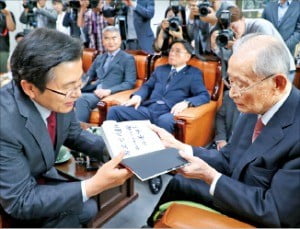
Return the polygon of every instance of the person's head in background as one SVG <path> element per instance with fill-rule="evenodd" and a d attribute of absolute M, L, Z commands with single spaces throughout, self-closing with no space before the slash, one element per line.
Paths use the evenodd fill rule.
<path fill-rule="evenodd" d="M 117 50 L 120 49 L 122 42 L 121 36 L 118 28 L 117 28 L 113 26 L 108 26 L 104 28 L 102 32 L 103 36 L 103 45 L 108 52 L 112 53 Z"/>
<path fill-rule="evenodd" d="M 46 4 L 47 0 L 37 0 L 37 3 L 38 7 L 43 8 L 47 5 Z"/>
<path fill-rule="evenodd" d="M 169 6 L 165 11 L 164 17 L 165 19 L 169 19 L 176 16 L 181 20 L 181 23 L 183 19 L 182 16 L 181 12 L 180 10 L 177 14 L 177 16 L 173 10 L 172 6 Z"/>
<path fill-rule="evenodd" d="M 190 43 L 185 40 L 176 40 L 170 45 L 170 49 L 168 59 L 168 63 L 176 68 L 179 67 L 186 65 L 189 60 L 191 57 L 194 51 L 193 48 Z"/>
<path fill-rule="evenodd" d="M 234 32 L 235 36 L 235 39 L 237 39 L 241 38 L 244 34 L 246 30 L 246 26 L 245 19 L 243 16 L 243 14 L 239 7 L 230 7 L 229 10 L 231 14 L 231 18 L 230 29 Z"/>
<path fill-rule="evenodd" d="M 23 39 L 25 36 L 23 32 L 18 32 L 15 36 L 15 40 L 18 44 L 22 39 L 23 41 Z"/>
<path fill-rule="evenodd" d="M 11 69 L 14 81 L 23 91 L 28 97 L 49 110 L 62 113 L 66 113 L 72 110 L 76 99 L 81 96 L 81 78 L 83 73 L 81 60 L 82 52 L 81 42 L 79 40 L 54 30 L 43 28 L 38 28 L 25 36 L 23 40 L 19 42 L 12 55 L 11 60 Z"/>
<path fill-rule="evenodd" d="M 289 73 L 290 65 L 290 58 L 287 49 L 281 41 L 269 35 L 250 34 L 241 38 L 235 46 L 233 54 L 229 60 L 228 68 L 228 72 L 230 87 L 230 92 L 229 94 L 236 104 L 239 111 L 246 113 L 263 114 L 271 108 L 275 104 L 293 87 L 287 77 Z"/>
<path fill-rule="evenodd" d="M 57 14 L 61 14 L 64 10 L 65 12 L 65 7 L 63 1 L 61 0 L 52 0 L 53 7 L 54 9 L 57 13 Z"/>

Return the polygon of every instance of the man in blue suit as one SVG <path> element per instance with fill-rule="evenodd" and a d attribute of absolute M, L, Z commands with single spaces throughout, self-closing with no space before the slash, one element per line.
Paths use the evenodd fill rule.
<path fill-rule="evenodd" d="M 128 6 L 127 17 L 127 35 L 126 48 L 129 49 L 138 50 L 140 49 L 144 51 L 149 53 L 153 53 L 152 45 L 154 41 L 154 35 L 150 23 L 154 15 L 154 8 L 155 4 L 154 0 L 139 0 L 135 1 L 129 0 L 122 0 Z"/>
<path fill-rule="evenodd" d="M 30 33 L 18 44 L 11 58 L 13 81 L 0 89 L 0 194 L 0 208 L 13 218 L 11 227 L 27 227 L 32 228 L 46 227 L 51 228 L 61 227 L 65 228 L 78 227 L 89 222 L 98 211 L 96 201 L 90 197 L 122 183 L 132 174 L 127 170 L 117 168 L 118 163 L 123 159 L 121 154 L 102 166 L 92 178 L 83 181 L 69 182 L 57 173 L 54 163 L 60 148 L 63 144 L 71 149 L 83 152 L 100 159 L 104 146 L 104 142 L 100 137 L 81 129 L 73 110 L 74 103 L 81 94 L 82 61 L 81 60 L 82 50 L 80 41 L 54 30 L 39 28 Z"/>
<path fill-rule="evenodd" d="M 240 44 L 229 60 L 228 74 L 231 87 L 230 96 L 236 104 L 239 111 L 243 113 L 234 128 L 232 137 L 228 144 L 219 151 L 189 146 L 180 142 L 162 128 L 153 127 L 167 147 L 175 147 L 182 151 L 182 156 L 191 163 L 179 171 L 182 175 L 177 175 L 170 181 L 155 210 L 163 203 L 174 200 L 188 200 L 204 204 L 219 211 L 224 214 L 237 218 L 259 227 L 300 227 L 300 200 L 299 195 L 300 183 L 300 93 L 298 89 L 294 88 L 287 77 L 289 72 L 289 54 L 283 43 L 269 35 L 248 35 L 240 39 Z M 148 218 L 148 225 L 153 225 L 153 218 Z"/>
<path fill-rule="evenodd" d="M 266 6 L 261 16 L 272 23 L 281 35 L 286 44 L 291 52 L 292 55 L 294 55 L 296 46 L 300 41 L 300 1 L 296 0 L 281 0 L 277 1 L 269 2 Z"/>
<path fill-rule="evenodd" d="M 107 51 L 105 54 L 98 56 L 90 68 L 85 77 L 88 78 L 87 85 L 81 90 L 88 93 L 83 93 L 82 97 L 77 100 L 76 105 L 76 114 L 80 122 L 88 122 L 91 110 L 95 108 L 100 99 L 117 92 L 133 88 L 136 80 L 136 67 L 134 57 L 120 49 L 121 43 L 121 37 L 118 29 L 113 26 L 108 26 L 103 31 L 103 44 Z"/>
<path fill-rule="evenodd" d="M 121 106 L 115 106 L 110 109 L 107 116 L 107 120 L 115 120 L 119 121 L 130 120 L 142 120 L 146 119 L 172 133 L 174 129 L 174 115 L 176 115 L 189 106 L 197 106 L 209 102 L 209 95 L 203 83 L 202 74 L 199 70 L 186 64 L 191 57 L 193 50 L 190 44 L 183 40 L 173 42 L 168 59 L 169 64 L 157 67 L 147 82 L 143 84 L 141 88 L 132 95 L 131 99 Z"/>

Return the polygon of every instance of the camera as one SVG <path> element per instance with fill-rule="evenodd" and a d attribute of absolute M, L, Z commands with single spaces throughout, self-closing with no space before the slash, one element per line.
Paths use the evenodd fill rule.
<path fill-rule="evenodd" d="M 80 7 L 80 2 L 76 0 L 71 0 L 70 2 L 69 0 L 68 7 L 69 7 L 73 9 L 79 9 Z"/>
<path fill-rule="evenodd" d="M 109 5 L 104 7 L 102 11 L 103 12 L 103 16 L 106 17 L 124 16 L 127 16 L 128 8 L 126 4 L 121 0 L 112 0 Z"/>
<path fill-rule="evenodd" d="M 169 26 L 168 30 L 171 31 L 176 31 L 176 32 L 180 31 L 180 28 L 179 28 L 181 25 L 182 24 L 180 18 L 176 16 L 172 17 L 168 19 L 169 25 Z"/>
<path fill-rule="evenodd" d="M 230 29 L 229 28 L 231 21 L 231 15 L 230 11 L 226 10 L 222 10 L 218 19 L 218 24 L 221 29 L 218 36 L 216 38 L 216 42 L 219 47 L 223 47 L 227 46 L 228 42 L 234 38 L 234 32 Z"/>
<path fill-rule="evenodd" d="M 99 1 L 100 0 L 90 0 L 90 8 L 92 8 L 93 9 L 98 7 Z"/>
<path fill-rule="evenodd" d="M 6 3 L 4 1 L 0 1 L 0 10 L 2 10 L 6 8 Z"/>
<path fill-rule="evenodd" d="M 23 6 L 25 9 L 29 9 L 29 12 L 32 12 L 34 7 L 35 9 L 37 6 L 37 1 L 31 0 L 30 0 L 28 1 L 27 2 L 23 4 Z"/>
<path fill-rule="evenodd" d="M 207 7 L 211 7 L 211 5 L 209 1 L 210 0 L 204 0 L 203 2 L 198 5 L 199 13 L 200 17 L 205 17 L 211 12 L 209 8 Z"/>

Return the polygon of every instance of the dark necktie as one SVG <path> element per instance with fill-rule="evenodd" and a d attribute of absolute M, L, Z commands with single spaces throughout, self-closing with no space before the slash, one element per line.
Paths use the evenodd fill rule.
<path fill-rule="evenodd" d="M 257 121 L 255 125 L 252 137 L 252 142 L 254 142 L 257 137 L 258 137 L 262 130 L 264 126 L 263 122 L 262 121 L 261 116 Z"/>
<path fill-rule="evenodd" d="M 112 62 L 113 55 L 109 54 L 108 55 L 103 66 L 104 72 L 106 73 L 110 64 L 111 60 Z"/>
<path fill-rule="evenodd" d="M 53 145 L 55 144 L 56 132 L 56 114 L 55 112 L 51 112 L 50 116 L 47 119 L 47 126 L 50 137 L 53 144 Z"/>
<path fill-rule="evenodd" d="M 176 74 L 177 72 L 175 68 L 173 68 L 170 72 L 168 76 L 168 78 L 166 84 L 166 90 L 167 90 L 171 81 Z"/>

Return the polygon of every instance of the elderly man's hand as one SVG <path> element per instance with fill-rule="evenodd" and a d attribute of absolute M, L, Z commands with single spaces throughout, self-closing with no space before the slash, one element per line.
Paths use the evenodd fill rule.
<path fill-rule="evenodd" d="M 152 124 L 151 126 L 150 124 L 150 128 L 158 135 L 165 147 L 169 147 L 176 148 L 176 149 L 184 151 L 187 145 L 181 142 L 176 139 L 175 138 L 172 134 L 168 132 L 164 129 Z"/>
<path fill-rule="evenodd" d="M 176 115 L 178 114 L 188 107 L 188 103 L 185 101 L 181 101 L 183 102 L 180 102 L 174 105 L 172 108 L 170 112 L 171 114 Z"/>
<path fill-rule="evenodd" d="M 200 179 L 206 182 L 207 184 L 211 184 L 213 180 L 219 173 L 213 168 L 204 161 L 201 159 L 197 157 L 188 155 L 180 151 L 180 155 L 190 163 L 190 164 L 178 170 L 179 173 L 188 178 L 199 179 Z"/>
<path fill-rule="evenodd" d="M 119 168 L 118 166 L 119 164 L 122 160 L 124 156 L 124 153 L 120 153 L 120 154 L 112 159 L 111 160 L 100 167 L 95 175 L 91 178 L 85 181 L 85 185 L 87 197 L 90 197 L 98 194 L 108 189 L 121 185 L 129 178 L 133 175 L 128 169 L 124 168 Z"/>
<path fill-rule="evenodd" d="M 101 99 L 111 94 L 111 90 L 107 89 L 96 89 L 94 92 L 95 95 Z"/>

